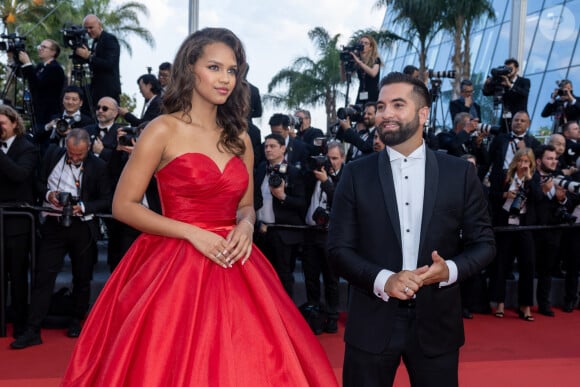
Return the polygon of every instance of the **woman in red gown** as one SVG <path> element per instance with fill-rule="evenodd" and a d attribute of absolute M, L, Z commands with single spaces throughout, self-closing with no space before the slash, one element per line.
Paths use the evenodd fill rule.
<path fill-rule="evenodd" d="M 337 386 L 336 379 L 323 350 L 283 288 L 268 261 L 251 243 L 254 221 L 252 173 L 253 157 L 247 132 L 248 85 L 240 76 L 247 68 L 242 42 L 227 29 L 206 28 L 191 35 L 184 41 L 174 61 L 170 85 L 164 97 L 165 114 L 153 121 L 141 135 L 118 185 L 113 204 L 113 213 L 116 218 L 144 232 L 127 253 L 107 283 L 88 318 L 63 380 L 63 386 L 168 386 L 189 387 L 212 386 Z M 140 204 L 147 185 L 153 173 L 157 178 L 164 216 L 156 214 Z"/>

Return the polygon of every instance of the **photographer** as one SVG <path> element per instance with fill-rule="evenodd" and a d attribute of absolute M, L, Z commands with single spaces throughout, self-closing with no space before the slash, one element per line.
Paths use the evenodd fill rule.
<path fill-rule="evenodd" d="M 494 103 L 502 103 L 501 126 L 502 132 L 507 133 L 511 125 L 512 117 L 519 111 L 527 111 L 528 99 L 530 88 L 530 80 L 526 78 L 518 76 L 519 66 L 519 62 L 513 58 L 509 58 L 504 62 L 504 66 L 498 68 L 492 69 L 492 74 L 499 74 L 488 77 L 484 83 L 483 88 L 483 95 L 488 96 L 494 96 Z"/>
<path fill-rule="evenodd" d="M 321 227 L 316 229 L 308 229 L 305 235 L 302 263 L 305 280 L 307 303 L 299 307 L 314 333 L 319 334 L 323 332 L 336 333 L 338 329 L 337 327 L 339 300 L 339 280 L 329 263 L 326 247 L 328 221 L 335 187 L 339 180 L 345 160 L 345 153 L 344 146 L 337 142 L 330 142 L 327 147 L 327 155 L 316 159 L 318 165 L 312 172 L 316 179 L 314 186 L 306 190 L 310 193 L 310 203 L 305 220 L 307 225 Z M 325 307 L 321 306 L 320 274 L 323 278 Z"/>
<path fill-rule="evenodd" d="M 120 100 L 121 88 L 119 67 L 120 51 L 120 47 L 117 38 L 113 35 L 103 30 L 103 25 L 97 16 L 90 14 L 85 17 L 83 21 L 83 25 L 93 42 L 90 50 L 84 45 L 75 49 L 74 54 L 88 62 L 92 76 L 90 89 L 92 102 L 98 101 L 103 97 L 108 96 L 114 98 L 119 104 Z"/>
<path fill-rule="evenodd" d="M 57 42 L 51 39 L 45 39 L 37 46 L 38 56 L 41 62 L 34 67 L 28 54 L 24 51 L 18 52 L 18 58 L 22 64 L 21 67 L 22 75 L 28 82 L 32 100 L 34 124 L 33 133 L 35 135 L 43 130 L 42 126 L 61 111 L 60 101 L 63 88 L 65 84 L 65 75 L 62 66 L 57 60 L 61 50 Z"/>
<path fill-rule="evenodd" d="M 356 104 L 363 104 L 367 102 L 377 102 L 379 90 L 378 86 L 381 61 L 378 51 L 378 47 L 377 43 L 373 37 L 369 35 L 364 35 L 359 38 L 358 46 L 353 49 L 348 50 L 354 62 L 356 72 L 359 79 L 359 86 L 357 95 Z M 345 66 L 344 60 L 341 60 L 341 73 L 346 77 L 350 76 L 347 74 L 351 70 L 349 65 Z"/>
<path fill-rule="evenodd" d="M 104 97 L 99 100 L 96 108 L 97 124 L 90 125 L 85 127 L 91 138 L 92 142 L 91 149 L 94 155 L 106 161 L 109 161 L 112 153 L 117 146 L 117 130 L 122 125 L 115 123 L 119 109 L 117 102 L 112 97 Z"/>
<path fill-rule="evenodd" d="M 0 105 L 0 179 L 1 183 L 0 196 L 0 205 L 5 206 L 10 210 L 10 205 L 23 204 L 35 205 L 35 187 L 36 168 L 38 164 L 38 152 L 35 146 L 25 138 L 25 128 L 22 119 L 14 109 L 7 105 Z M 5 215 L 3 219 L 4 225 L 3 232 L 0 236 L 3 240 L 4 266 L 6 270 L 7 278 L 10 278 L 10 288 L 11 306 L 13 314 L 14 332 L 15 337 L 23 333 L 26 326 L 28 299 L 28 267 L 32 234 L 30 219 L 24 216 L 10 215 Z"/>
<path fill-rule="evenodd" d="M 457 114 L 463 112 L 469 113 L 471 117 L 480 121 L 481 121 L 481 110 L 479 105 L 473 99 L 473 94 L 474 90 L 473 83 L 469 80 L 462 80 L 460 86 L 460 93 L 461 97 L 450 102 L 449 109 L 452 121 L 454 121 Z"/>
<path fill-rule="evenodd" d="M 162 89 L 161 85 L 155 76 L 151 74 L 144 74 L 139 77 L 137 81 L 141 95 L 145 98 L 145 103 L 140 118 L 138 118 L 130 112 L 124 107 L 119 108 L 119 114 L 131 125 L 135 127 L 140 125 L 141 123 L 151 121 L 159 115 L 161 114 L 161 97 Z"/>
<path fill-rule="evenodd" d="M 171 75 L 171 68 L 172 66 L 170 62 L 163 62 L 159 65 L 158 70 L 158 75 L 157 77 L 161 86 L 163 95 L 163 91 L 164 93 L 169 82 Z"/>
<path fill-rule="evenodd" d="M 29 318 L 26 331 L 11 344 L 12 349 L 21 349 L 42 343 L 40 333 L 41 323 L 48 313 L 52 294 L 56 278 L 63 265 L 64 259 L 67 253 L 72 263 L 73 285 L 72 297 L 73 301 L 73 313 L 67 332 L 67 337 L 79 337 L 81 329 L 81 321 L 88 311 L 93 267 L 97 259 L 97 241 L 99 233 L 98 221 L 94 214 L 100 212 L 110 212 L 112 193 L 105 162 L 93 156 L 90 152 L 90 137 L 84 129 L 73 129 L 66 135 L 66 149 L 52 145 L 47 151 L 42 164 L 40 184 L 44 193 L 44 206 L 53 208 L 56 213 L 48 212 L 42 215 L 43 222 L 40 228 L 41 237 L 35 274 L 35 281 L 32 288 Z"/>
<path fill-rule="evenodd" d="M 564 164 L 568 166 L 576 167 L 578 158 L 580 155 L 580 144 L 578 141 L 580 138 L 580 126 L 578 122 L 574 121 L 570 121 L 563 125 L 562 134 L 565 138 L 565 152 L 563 156 L 564 160 Z"/>
<path fill-rule="evenodd" d="M 376 102 L 368 102 L 365 106 L 362 116 L 358 106 L 354 106 L 344 109 L 344 114 L 340 113 L 341 109 L 336 113 L 340 120 L 339 125 L 340 127 L 335 138 L 347 142 L 351 145 L 348 150 L 346 157 L 346 163 L 373 152 L 373 143 L 375 128 Z M 351 127 L 351 122 L 357 122 L 356 126 L 356 130 Z"/>
<path fill-rule="evenodd" d="M 292 248 L 303 243 L 304 237 L 304 230 L 300 228 L 271 227 L 273 224 L 303 226 L 306 208 L 305 189 L 303 178 L 299 170 L 285 161 L 284 157 L 286 149 L 284 138 L 279 134 L 273 133 L 265 137 L 264 147 L 265 159 L 256 169 L 254 180 L 254 204 L 256 211 L 256 244 L 273 265 L 288 295 L 292 298 L 294 281 L 293 272 L 295 266 L 292 253 Z"/>
<path fill-rule="evenodd" d="M 280 135 L 284 140 L 285 151 L 284 155 L 284 159 L 291 165 L 302 171 L 305 169 L 308 158 L 310 154 L 306 144 L 290 135 L 290 119 L 288 115 L 278 113 L 274 113 L 269 120 L 269 124 L 271 129 L 271 133 Z M 263 154 L 265 147 L 265 142 L 261 150 L 260 160 L 264 160 L 265 156 Z"/>
<path fill-rule="evenodd" d="M 562 132 L 562 127 L 569 121 L 578 121 L 580 118 L 580 102 L 573 94 L 573 86 L 571 80 L 563 80 L 558 83 L 558 87 L 552 92 L 550 101 L 545 106 L 541 113 L 541 117 L 546 117 L 553 116 L 554 124 L 552 132 L 557 133 Z"/>
<path fill-rule="evenodd" d="M 64 88 L 62 100 L 62 105 L 64 109 L 63 113 L 52 117 L 52 120 L 44 126 L 44 131 L 37 134 L 40 140 L 49 137 L 51 143 L 57 144 L 62 148 L 65 144 L 65 137 L 71 129 L 78 128 L 82 128 L 90 125 L 94 123 L 93 119 L 89 116 L 82 113 L 81 108 L 84 102 L 84 93 L 80 87 L 72 85 Z"/>
<path fill-rule="evenodd" d="M 314 145 L 314 140 L 317 138 L 324 137 L 322 130 L 311 126 L 311 115 L 309 111 L 304 109 L 298 109 L 295 113 L 295 117 L 298 118 L 299 123 L 298 123 L 296 128 L 298 131 L 296 137 L 302 141 L 307 147 L 310 155 L 316 155 L 320 154 L 320 148 Z"/>
<path fill-rule="evenodd" d="M 451 131 L 441 132 L 437 134 L 437 138 L 440 149 L 446 150 L 448 154 L 460 157 L 465 154 L 473 154 L 476 158 L 481 159 L 485 158 L 483 154 L 485 150 L 483 145 L 483 140 L 489 133 L 485 131 L 478 131 L 478 120 L 466 112 L 460 112 L 455 116 L 453 130 Z"/>

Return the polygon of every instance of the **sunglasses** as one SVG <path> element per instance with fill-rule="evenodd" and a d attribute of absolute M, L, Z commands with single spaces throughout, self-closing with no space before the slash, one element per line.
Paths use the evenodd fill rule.
<path fill-rule="evenodd" d="M 98 105 L 97 108 L 97 110 L 102 110 L 103 112 L 107 112 L 110 108 L 106 106 L 102 106 Z"/>

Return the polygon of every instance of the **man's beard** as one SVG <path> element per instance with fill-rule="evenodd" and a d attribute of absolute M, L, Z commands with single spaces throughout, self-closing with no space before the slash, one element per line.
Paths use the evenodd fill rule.
<path fill-rule="evenodd" d="M 551 169 L 546 166 L 542 161 L 540 164 L 540 170 L 545 173 L 547 174 L 551 174 L 555 172 L 555 169 Z"/>
<path fill-rule="evenodd" d="M 379 131 L 379 135 L 383 143 L 388 146 L 395 146 L 400 144 L 404 142 L 410 138 L 415 134 L 419 127 L 419 116 L 417 113 L 414 118 L 409 123 L 403 124 L 396 122 L 400 128 L 395 131 L 388 131 L 383 128 Z"/>

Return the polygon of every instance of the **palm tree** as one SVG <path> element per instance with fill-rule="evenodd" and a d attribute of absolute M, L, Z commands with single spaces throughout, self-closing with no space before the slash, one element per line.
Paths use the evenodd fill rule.
<path fill-rule="evenodd" d="M 457 75 L 453 83 L 454 95 L 454 99 L 459 91 L 461 79 L 469 79 L 471 76 L 471 64 L 470 60 L 471 56 L 470 50 L 471 32 L 477 22 L 483 17 L 495 19 L 495 13 L 490 0 L 448 0 L 449 3 L 443 21 L 443 29 L 453 34 L 454 50 L 452 57 L 453 67 Z"/>
<path fill-rule="evenodd" d="M 406 38 L 417 52 L 419 57 L 419 68 L 422 75 L 426 69 L 426 58 L 427 50 L 432 40 L 442 28 L 443 15 L 445 11 L 446 4 L 446 0 L 378 0 L 375 4 L 375 8 L 389 7 L 394 14 L 394 19 L 395 24 L 401 27 L 403 31 L 407 31 L 410 34 Z M 419 47 L 414 43 L 415 39 L 418 41 Z"/>
<path fill-rule="evenodd" d="M 336 122 L 336 113 L 337 97 L 342 94 L 340 90 L 342 85 L 340 73 L 340 52 L 337 46 L 340 33 L 332 37 L 323 27 L 316 27 L 308 32 L 309 37 L 316 47 L 318 59 L 314 60 L 308 57 L 298 57 L 291 66 L 283 69 L 274 75 L 268 86 L 268 94 L 264 96 L 264 102 L 276 105 L 282 105 L 290 109 L 303 105 L 316 106 L 324 104 L 328 124 Z M 285 85 L 288 88 L 273 94 L 273 90 Z"/>

